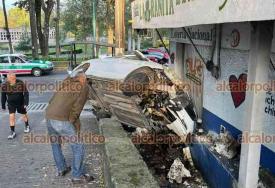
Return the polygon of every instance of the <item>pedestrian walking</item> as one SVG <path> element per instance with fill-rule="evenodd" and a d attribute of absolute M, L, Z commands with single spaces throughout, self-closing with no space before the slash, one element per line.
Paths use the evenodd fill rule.
<path fill-rule="evenodd" d="M 27 110 L 26 109 L 29 103 L 29 93 L 26 86 L 23 81 L 17 79 L 15 74 L 11 73 L 7 75 L 7 81 L 1 85 L 1 97 L 2 109 L 6 111 L 6 105 L 7 103 L 9 112 L 10 128 L 11 132 L 7 139 L 13 139 L 16 137 L 15 128 L 15 114 L 16 112 L 23 115 L 22 119 L 24 120 L 25 124 L 25 128 L 24 132 L 29 134 L 30 130 L 29 119 L 27 114 Z"/>
<path fill-rule="evenodd" d="M 72 168 L 72 183 L 85 183 L 95 180 L 91 175 L 86 174 L 84 164 L 84 146 L 82 142 L 75 138 L 79 138 L 80 124 L 79 118 L 87 99 L 89 91 L 85 73 L 81 70 L 78 70 L 76 73 L 62 82 L 54 95 L 50 101 L 48 106 L 46 110 L 46 115 L 48 130 L 50 137 L 54 160 L 57 168 L 57 176 L 63 176 L 69 172 L 71 168 L 67 166 L 61 147 L 63 140 L 62 138 L 66 138 L 66 142 L 68 140 L 72 150 L 73 155 Z M 59 139 L 52 139 L 57 138 Z M 78 140 L 77 142 L 74 141 Z"/>

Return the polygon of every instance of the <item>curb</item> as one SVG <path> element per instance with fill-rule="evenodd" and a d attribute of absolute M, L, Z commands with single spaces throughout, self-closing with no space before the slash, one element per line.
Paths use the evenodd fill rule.
<path fill-rule="evenodd" d="M 59 71 L 67 70 L 69 68 L 67 67 L 54 67 L 54 70 Z"/>
<path fill-rule="evenodd" d="M 127 188 L 131 187 L 140 188 L 144 187 L 149 188 L 155 188 L 160 187 L 156 181 L 149 170 L 138 151 L 127 134 L 122 128 L 121 124 L 113 118 L 110 119 L 104 119 L 100 120 L 99 124 L 100 134 L 105 137 L 104 152 L 104 168 L 105 186 L 109 188 Z"/>

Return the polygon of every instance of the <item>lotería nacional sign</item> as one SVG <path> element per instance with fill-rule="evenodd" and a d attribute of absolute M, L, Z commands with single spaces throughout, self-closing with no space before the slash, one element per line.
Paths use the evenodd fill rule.
<path fill-rule="evenodd" d="M 133 28 L 173 28 L 197 25 L 208 24 L 251 21 L 268 20 L 275 20 L 275 0 L 135 0 L 132 4 Z"/>

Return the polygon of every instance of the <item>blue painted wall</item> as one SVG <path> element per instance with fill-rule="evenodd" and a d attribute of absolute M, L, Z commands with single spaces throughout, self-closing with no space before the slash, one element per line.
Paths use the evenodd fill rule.
<path fill-rule="evenodd" d="M 216 156 L 210 151 L 206 145 L 198 144 L 193 144 L 191 147 L 192 156 L 195 163 L 202 173 L 204 177 L 212 188 L 228 188 L 232 187 L 234 181 L 236 181 L 238 174 L 234 174 L 224 165 L 222 163 L 217 156 Z M 203 109 L 203 118 L 204 126 L 209 130 L 219 133 L 220 131 L 220 125 L 223 125 L 227 130 L 231 132 L 232 136 L 237 139 L 241 134 L 242 132 L 234 127 L 234 126 L 228 123 L 206 109 Z M 260 162 L 261 166 L 265 168 L 270 170 L 275 175 L 275 153 L 271 150 L 266 147 L 267 146 L 262 145 L 261 152 L 261 158 Z"/>
<path fill-rule="evenodd" d="M 210 187 L 213 188 L 231 188 L 233 184 L 234 181 L 236 181 L 233 174 L 228 170 L 214 154 L 210 151 L 206 145 L 200 144 L 195 144 L 190 147 L 193 160 L 196 165 L 196 166 L 200 171 Z"/>

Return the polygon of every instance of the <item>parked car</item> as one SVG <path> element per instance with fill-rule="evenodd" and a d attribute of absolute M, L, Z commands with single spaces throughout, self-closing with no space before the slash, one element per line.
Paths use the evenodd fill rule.
<path fill-rule="evenodd" d="M 142 51 L 142 52 L 144 55 L 145 56 L 152 61 L 160 64 L 170 64 L 170 57 L 168 53 L 160 49 L 156 48 L 149 48 L 147 49 Z"/>
<path fill-rule="evenodd" d="M 145 129 L 156 132 L 169 133 L 173 132 L 184 140 L 192 134 L 197 117 L 192 101 L 187 93 L 186 93 L 172 81 L 171 77 L 167 70 L 168 68 L 149 60 L 139 52 L 136 56 L 114 57 L 110 57 L 102 59 L 95 59 L 83 63 L 74 69 L 71 73 L 82 68 L 87 76 L 92 93 L 90 97 L 95 110 L 95 113 L 99 119 L 105 113 L 109 113 L 117 117 L 120 122 L 129 126 Z"/>
<path fill-rule="evenodd" d="M 27 56 L 20 54 L 3 54 L 5 55 L 0 55 L 0 74 L 6 74 L 12 71 L 13 73 L 18 74 L 31 74 L 37 77 L 41 76 L 44 72 L 45 73 L 53 71 L 54 67 L 53 63 L 48 61 L 38 60 L 31 60 L 27 58 Z"/>

